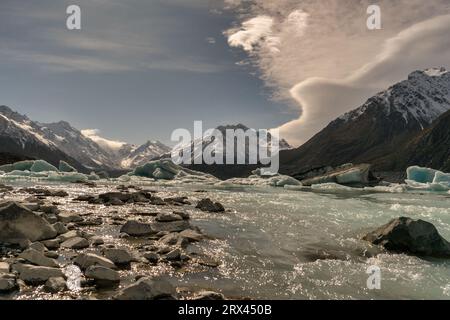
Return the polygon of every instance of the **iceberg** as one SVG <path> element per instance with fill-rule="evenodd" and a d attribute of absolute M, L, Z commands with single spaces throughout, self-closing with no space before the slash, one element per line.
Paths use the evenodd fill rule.
<path fill-rule="evenodd" d="M 321 184 L 316 184 L 311 186 L 311 189 L 315 191 L 322 191 L 341 192 L 343 191 L 348 192 L 352 192 L 356 190 L 362 190 L 342 185 L 335 183 L 323 183 Z"/>
<path fill-rule="evenodd" d="M 412 166 L 408 168 L 407 169 L 407 180 L 414 181 L 420 183 L 432 183 L 435 177 L 437 170 L 416 166 Z"/>
<path fill-rule="evenodd" d="M 77 172 L 77 170 L 66 162 L 61 160 L 59 163 L 59 171 L 62 172 Z"/>
<path fill-rule="evenodd" d="M 308 186 L 321 184 L 334 183 L 346 185 L 357 184 L 368 184 L 370 179 L 369 177 L 371 165 L 367 164 L 362 164 L 358 165 L 346 164 L 348 165 L 341 166 L 333 170 L 321 175 L 310 178 L 305 179 L 301 181 L 304 185 Z"/>
<path fill-rule="evenodd" d="M 38 172 L 51 171 L 58 172 L 58 169 L 54 166 L 43 160 L 36 160 L 32 166 L 31 167 L 30 171 L 34 172 Z"/>
<path fill-rule="evenodd" d="M 247 178 L 233 178 L 217 183 L 217 185 L 226 186 L 238 185 L 245 186 L 245 185 L 250 186 L 270 186 L 274 187 L 297 186 L 302 186 L 302 183 L 296 179 L 292 177 L 278 174 L 270 176 L 262 175 L 262 169 L 257 169 L 252 171 L 252 175 Z"/>
<path fill-rule="evenodd" d="M 405 182 L 408 188 L 411 190 L 429 191 L 442 192 L 450 190 L 450 174 L 439 171 L 434 169 L 415 166 L 407 168 L 407 178 Z"/>
<path fill-rule="evenodd" d="M 437 171 L 433 180 L 433 184 L 434 183 L 446 184 L 448 186 L 450 186 L 450 174 Z"/>

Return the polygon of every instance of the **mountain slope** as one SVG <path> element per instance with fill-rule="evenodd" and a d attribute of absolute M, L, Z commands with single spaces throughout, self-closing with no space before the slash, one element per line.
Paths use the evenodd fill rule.
<path fill-rule="evenodd" d="M 60 159 L 65 161 L 84 173 L 87 169 L 77 161 L 60 150 L 57 145 L 45 137 L 45 133 L 41 130 L 40 126 L 26 117 L 17 113 L 5 106 L 0 106 L 0 152 L 5 155 L 11 160 L 31 158 L 36 159 L 43 159 L 52 164 L 58 167 Z"/>
<path fill-rule="evenodd" d="M 408 79 L 399 83 L 369 99 L 363 106 L 340 117 L 332 122 L 328 126 L 299 148 L 281 153 L 282 172 L 290 174 L 316 167 L 327 165 L 336 166 L 349 162 L 360 163 L 367 162 L 373 164 L 375 170 L 386 171 L 401 169 L 392 160 L 390 156 L 396 152 L 412 138 L 430 126 L 432 122 L 445 112 L 450 110 L 450 73 L 441 68 L 414 72 L 409 75 Z"/>

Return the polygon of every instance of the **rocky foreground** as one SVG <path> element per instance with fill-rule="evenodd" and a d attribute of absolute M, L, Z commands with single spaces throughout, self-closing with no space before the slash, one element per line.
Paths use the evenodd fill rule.
<path fill-rule="evenodd" d="M 94 193 L 99 190 L 95 185 L 90 185 L 93 193 L 75 195 L 66 191 L 43 188 L 16 188 L 0 186 L 0 195 L 5 201 L 0 203 L 0 298 L 23 299 L 41 297 L 47 299 L 84 299 L 99 298 L 152 300 L 150 299 L 225 299 L 222 294 L 196 288 L 195 292 L 185 288 L 176 288 L 163 276 L 175 272 L 192 272 L 206 268 L 217 268 L 221 263 L 196 250 L 193 244 L 204 241 L 210 241 L 209 237 L 191 223 L 191 215 L 186 211 L 216 214 L 224 214 L 226 209 L 222 205 L 207 198 L 202 198 L 193 203 L 186 196 L 158 197 L 156 191 L 146 190 L 131 186 L 120 186 L 114 191 Z"/>

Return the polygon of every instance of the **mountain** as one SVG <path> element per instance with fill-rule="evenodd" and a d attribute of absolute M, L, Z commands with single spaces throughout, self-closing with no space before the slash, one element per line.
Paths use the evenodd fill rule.
<path fill-rule="evenodd" d="M 138 147 L 129 145 L 122 148 L 122 154 L 126 154 L 126 156 L 122 157 L 120 161 L 121 168 L 133 168 L 144 164 L 162 155 L 170 152 L 171 148 L 158 141 L 147 141 L 146 143 Z M 131 149 L 127 152 L 124 152 L 124 148 L 129 147 Z"/>
<path fill-rule="evenodd" d="M 51 140 L 46 137 L 46 134 L 39 124 L 30 120 L 25 116 L 18 113 L 5 106 L 0 106 L 0 161 L 3 164 L 19 160 L 30 159 L 43 159 L 52 164 L 58 167 L 60 159 L 65 161 L 81 171 L 86 173 L 87 169 L 82 164 L 59 149 L 57 145 Z"/>
<path fill-rule="evenodd" d="M 376 171 L 404 170 L 405 164 L 400 165 L 395 162 L 393 156 L 414 138 L 429 128 L 436 119 L 450 109 L 450 73 L 442 68 L 414 72 L 409 75 L 407 80 L 400 82 L 371 98 L 359 108 L 339 117 L 299 148 L 283 152 L 281 155 L 282 173 L 293 174 L 322 166 L 338 166 L 349 162 L 358 163 L 371 163 Z M 431 154 L 441 149 L 437 145 L 435 150 L 430 150 Z"/>

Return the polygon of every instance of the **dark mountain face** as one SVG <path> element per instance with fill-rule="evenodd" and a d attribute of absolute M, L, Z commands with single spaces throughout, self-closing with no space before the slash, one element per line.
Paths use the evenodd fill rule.
<path fill-rule="evenodd" d="M 430 127 L 433 121 L 445 112 L 450 109 L 450 73 L 442 69 L 433 69 L 424 71 L 417 71 L 411 74 L 408 79 L 371 98 L 361 107 L 344 115 L 332 122 L 328 126 L 299 148 L 285 151 L 281 153 L 282 173 L 292 174 L 323 166 L 337 166 L 347 163 L 371 163 L 376 171 L 404 170 L 408 161 L 404 161 L 400 164 L 395 161 L 395 155 L 416 136 L 422 133 L 424 129 Z M 439 149 L 433 150 L 429 149 L 429 153 L 434 153 Z"/>

